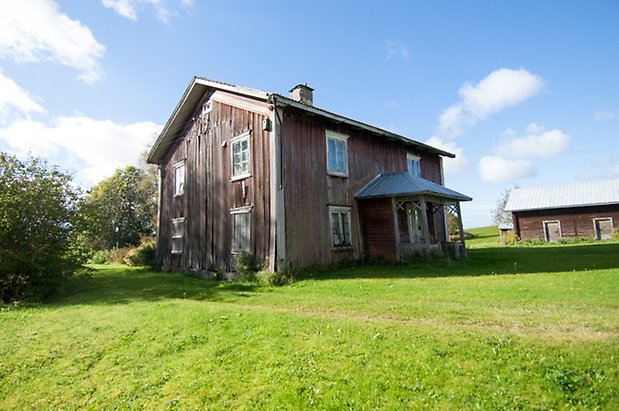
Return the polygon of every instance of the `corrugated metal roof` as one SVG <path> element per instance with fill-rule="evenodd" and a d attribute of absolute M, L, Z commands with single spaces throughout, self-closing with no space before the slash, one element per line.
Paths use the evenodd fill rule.
<path fill-rule="evenodd" d="M 552 186 L 525 188 L 514 188 L 510 193 L 505 207 L 506 211 L 517 211 L 547 209 L 566 208 L 612 204 L 619 203 L 619 178 L 617 179 L 599 180 Z"/>
<path fill-rule="evenodd" d="M 356 194 L 354 198 L 361 199 L 383 197 L 414 196 L 421 196 L 425 195 L 439 197 L 443 199 L 461 201 L 471 201 L 471 198 L 441 185 L 419 177 L 415 177 L 406 172 L 399 173 L 379 174 Z"/>

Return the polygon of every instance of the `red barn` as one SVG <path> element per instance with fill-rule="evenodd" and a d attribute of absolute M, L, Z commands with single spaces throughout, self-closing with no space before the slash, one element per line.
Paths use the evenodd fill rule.
<path fill-rule="evenodd" d="M 524 239 L 543 239 L 550 242 L 555 242 L 562 238 L 571 237 L 588 237 L 599 240 L 610 238 L 619 218 L 619 179 L 608 179 L 610 180 L 593 181 L 553 186 L 529 188 L 515 188 L 510 192 L 505 209 L 512 212 L 514 233 L 517 238 Z"/>
<path fill-rule="evenodd" d="M 305 84 L 293 88 L 288 97 L 281 95 L 196 77 L 190 83 L 149 153 L 148 161 L 158 165 L 160 181 L 158 251 L 164 267 L 201 270 L 232 268 L 235 254 L 246 249 L 272 271 L 318 264 L 330 264 L 340 260 L 374 257 L 397 260 L 416 252 L 456 250 L 456 254 L 464 254 L 464 241 L 449 243 L 446 224 L 446 212 L 457 213 L 461 233 L 460 201 L 470 201 L 469 197 L 444 187 L 442 157 L 454 157 L 453 154 L 405 137 L 313 106 L 313 90 Z"/>

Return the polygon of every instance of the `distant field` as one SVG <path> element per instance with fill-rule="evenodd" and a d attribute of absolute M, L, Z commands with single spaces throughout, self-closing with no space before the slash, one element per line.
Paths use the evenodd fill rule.
<path fill-rule="evenodd" d="M 464 231 L 473 235 L 473 238 L 466 240 L 467 247 L 471 248 L 490 247 L 499 246 L 499 231 L 498 227 L 494 226 L 489 226 L 488 227 L 484 227 L 468 229 Z"/>
<path fill-rule="evenodd" d="M 209 281 L 174 273 L 153 273 L 117 266 L 100 268 L 91 279 L 75 279 L 60 299 L 49 305 L 17 305 L 0 307 L 0 409 L 273 409 L 427 409 L 619 409 L 619 243 L 570 246 L 472 248 L 469 260 L 458 262 L 440 261 L 430 264 L 355 267 L 307 272 L 291 286 L 277 288 L 248 284 Z"/>

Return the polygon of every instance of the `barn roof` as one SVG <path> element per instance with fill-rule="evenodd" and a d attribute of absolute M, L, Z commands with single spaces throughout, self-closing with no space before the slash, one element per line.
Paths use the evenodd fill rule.
<path fill-rule="evenodd" d="M 438 197 L 442 199 L 456 201 L 471 201 L 472 198 L 438 184 L 422 178 L 413 176 L 406 172 L 394 173 L 379 174 L 357 193 L 355 194 L 355 198 L 360 199 L 387 197 L 412 196 L 429 196 Z"/>
<path fill-rule="evenodd" d="M 505 208 L 506 211 L 518 211 L 535 210 L 592 206 L 614 204 L 619 204 L 619 178 L 612 179 L 583 182 L 552 186 L 525 188 L 514 188 L 510 193 Z"/>
<path fill-rule="evenodd" d="M 430 153 L 447 157 L 454 158 L 454 154 L 417 141 L 344 116 L 273 93 L 227 83 L 212 80 L 201 77 L 194 77 L 188 86 L 167 122 L 150 150 L 147 160 L 150 163 L 161 164 L 167 154 L 169 149 L 191 123 L 197 106 L 209 90 L 218 90 L 258 102 L 265 107 L 269 104 L 295 108 L 315 115 L 319 115 L 339 123 L 344 123 L 382 137 L 400 142 Z"/>

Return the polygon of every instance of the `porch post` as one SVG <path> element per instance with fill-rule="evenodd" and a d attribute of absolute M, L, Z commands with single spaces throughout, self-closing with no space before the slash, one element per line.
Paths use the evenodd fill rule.
<path fill-rule="evenodd" d="M 462 219 L 462 215 L 461 210 L 460 203 L 458 200 L 456 203 L 457 218 L 459 231 L 460 241 L 462 245 L 462 249 L 463 257 L 466 257 L 467 255 L 465 243 L 464 233 Z"/>
<path fill-rule="evenodd" d="M 399 261 L 401 256 L 400 249 L 400 240 L 399 225 L 397 209 L 396 201 L 394 197 L 392 197 L 392 207 L 394 226 L 394 234 L 395 248 L 395 252 L 396 260 Z"/>
<path fill-rule="evenodd" d="M 425 199 L 421 197 L 420 201 L 420 205 L 422 218 L 422 225 L 424 236 L 424 242 L 426 254 L 430 254 L 430 243 L 429 226 L 427 218 L 427 205 Z"/>

